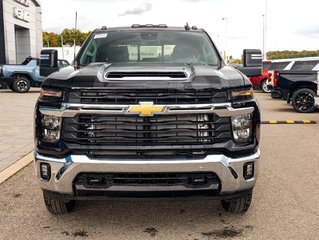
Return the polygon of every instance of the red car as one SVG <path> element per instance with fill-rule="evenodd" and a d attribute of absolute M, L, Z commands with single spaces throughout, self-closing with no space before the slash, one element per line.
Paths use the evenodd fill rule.
<path fill-rule="evenodd" d="M 267 84 L 268 76 L 268 70 L 272 62 L 268 60 L 264 61 L 263 62 L 263 68 L 262 75 L 260 76 L 250 77 L 250 80 L 254 88 L 256 88 L 260 89 L 264 92 L 266 93 L 270 93 L 272 91 L 268 88 Z"/>

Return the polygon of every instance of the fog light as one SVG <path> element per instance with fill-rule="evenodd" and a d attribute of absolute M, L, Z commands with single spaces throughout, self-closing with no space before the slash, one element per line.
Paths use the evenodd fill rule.
<path fill-rule="evenodd" d="M 45 180 L 49 180 L 51 176 L 51 168 L 49 164 L 45 163 L 41 163 L 40 166 L 40 170 L 41 178 Z"/>
<path fill-rule="evenodd" d="M 254 162 L 249 162 L 251 163 L 246 163 L 243 168 L 243 176 L 244 174 L 243 178 L 247 180 L 250 179 L 254 177 Z"/>

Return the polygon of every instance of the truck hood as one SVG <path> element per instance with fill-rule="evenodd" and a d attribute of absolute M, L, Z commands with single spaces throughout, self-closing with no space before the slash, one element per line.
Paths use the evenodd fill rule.
<path fill-rule="evenodd" d="M 228 66 L 223 66 L 220 68 L 216 66 L 181 64 L 137 64 L 117 64 L 95 63 L 82 68 L 76 69 L 73 67 L 66 67 L 50 75 L 43 84 L 44 87 L 49 88 L 80 89 L 78 88 L 102 88 L 125 89 L 129 88 L 136 89 L 146 88 L 153 89 L 161 88 L 182 89 L 205 89 L 209 88 L 220 89 L 227 89 L 252 85 L 247 77 L 237 70 Z"/>

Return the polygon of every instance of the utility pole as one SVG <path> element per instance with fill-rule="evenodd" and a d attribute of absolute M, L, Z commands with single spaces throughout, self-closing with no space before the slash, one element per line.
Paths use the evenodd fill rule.
<path fill-rule="evenodd" d="M 61 39 L 62 53 L 62 59 L 64 59 L 64 45 L 63 47 L 64 43 L 63 41 L 63 37 L 61 34 Z"/>
<path fill-rule="evenodd" d="M 268 0 L 265 0 L 265 13 L 261 16 L 263 16 L 263 59 L 266 60 L 267 60 L 267 51 L 266 47 L 267 47 L 266 43 L 267 39 L 267 18 L 268 4 Z"/>
<path fill-rule="evenodd" d="M 76 42 L 77 36 L 77 11 L 75 14 L 75 30 L 74 45 L 74 63 L 76 66 L 76 60 L 75 62 L 76 56 L 76 46 L 77 40 Z"/>
<path fill-rule="evenodd" d="M 222 20 L 225 21 L 225 43 L 224 56 L 224 60 L 227 64 L 227 52 L 228 48 L 227 50 L 228 46 L 228 21 L 227 17 L 223 17 Z"/>

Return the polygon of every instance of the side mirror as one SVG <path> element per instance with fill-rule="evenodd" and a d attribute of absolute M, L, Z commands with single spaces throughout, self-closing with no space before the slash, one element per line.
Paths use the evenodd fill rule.
<path fill-rule="evenodd" d="M 40 62 L 40 75 L 46 77 L 55 72 L 59 70 L 58 65 L 58 54 L 57 50 L 43 50 L 41 51 Z"/>
<path fill-rule="evenodd" d="M 249 77 L 256 76 L 261 76 L 262 74 L 262 54 L 261 50 L 255 49 L 245 49 L 243 53 L 243 67 L 236 68 L 239 70 L 247 76 Z"/>

